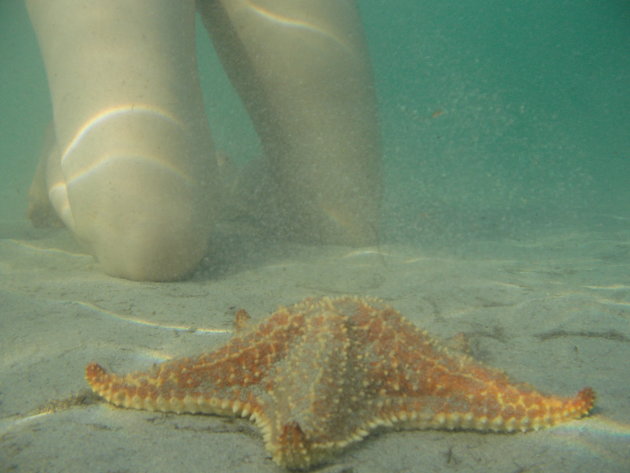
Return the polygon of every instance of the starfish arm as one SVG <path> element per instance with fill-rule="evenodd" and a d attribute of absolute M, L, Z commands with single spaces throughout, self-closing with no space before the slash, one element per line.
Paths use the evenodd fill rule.
<path fill-rule="evenodd" d="M 396 409 L 383 412 L 382 417 L 389 420 L 399 428 L 422 429 L 474 430 L 485 432 L 507 432 L 536 430 L 586 416 L 592 410 L 595 400 L 595 392 L 590 388 L 584 388 L 573 397 L 548 396 L 533 390 L 521 390 L 515 387 L 509 387 L 499 391 L 470 394 L 453 395 L 447 399 L 430 397 L 413 400 L 408 399 L 398 404 Z"/>
<path fill-rule="evenodd" d="M 535 430 L 587 415 L 594 406 L 595 394 L 591 388 L 585 388 L 572 398 L 545 395 L 524 383 L 513 383 L 504 372 L 487 366 L 469 356 L 449 350 L 445 345 L 412 324 L 394 309 L 371 302 L 370 306 L 365 306 L 354 315 L 355 327 L 354 340 L 368 347 L 366 352 L 376 354 L 368 369 L 367 384 L 373 395 L 372 404 L 379 409 L 372 409 L 374 416 L 369 422 L 370 427 L 395 425 L 404 428 L 437 428 L 503 432 Z M 380 318 L 373 315 L 375 309 L 380 312 Z"/>
<path fill-rule="evenodd" d="M 85 377 L 94 392 L 110 403 L 121 407 L 166 412 L 183 413 L 199 413 L 223 415 L 253 417 L 260 411 L 260 404 L 249 391 L 244 389 L 233 389 L 228 392 L 223 392 L 217 389 L 187 389 L 165 376 L 164 368 L 171 368 L 170 363 L 166 363 L 147 373 L 137 372 L 121 376 L 109 373 L 101 366 L 95 363 L 89 363 L 86 368 Z"/>
<path fill-rule="evenodd" d="M 514 383 L 504 372 L 487 366 L 467 356 L 450 353 L 446 348 L 438 347 L 441 363 L 428 370 L 424 359 L 420 364 L 421 368 L 405 374 L 401 384 L 419 373 L 421 378 L 417 385 L 420 393 L 409 393 L 408 400 L 413 402 L 414 394 L 421 394 L 415 399 L 420 413 L 418 427 L 428 428 L 469 429 L 482 431 L 506 432 L 535 430 L 582 417 L 588 414 L 594 406 L 595 394 L 591 388 L 584 388 L 575 397 L 564 397 L 544 394 L 525 383 Z"/>
<path fill-rule="evenodd" d="M 270 420 L 269 429 L 263 429 L 263 435 L 268 449 L 277 463 L 289 468 L 304 469 L 323 461 L 350 443 L 358 440 L 356 420 L 361 408 L 361 396 L 356 394 L 356 382 L 362 371 L 356 358 L 361 355 L 355 351 L 349 337 L 347 317 L 324 310 L 320 313 L 305 317 L 304 332 L 300 342 L 275 368 L 268 380 L 268 392 L 270 403 Z"/>

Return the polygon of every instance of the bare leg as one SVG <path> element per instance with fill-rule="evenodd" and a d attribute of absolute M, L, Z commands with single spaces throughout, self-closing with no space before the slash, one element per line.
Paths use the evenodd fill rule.
<path fill-rule="evenodd" d="M 48 185 L 51 202 L 64 222 L 93 253 L 109 274 L 133 279 L 164 280 L 179 278 L 192 270 L 205 253 L 211 217 L 209 207 L 215 187 L 210 138 L 197 77 L 194 42 L 194 0 L 189 0 L 27 0 L 28 10 L 39 41 L 47 72 L 53 107 L 56 150 L 48 161 Z"/>
<path fill-rule="evenodd" d="M 381 193 L 379 136 L 371 72 L 355 2 L 343 0 L 200 0 L 199 9 L 228 73 L 246 104 L 262 142 L 274 178 L 278 205 L 288 212 L 286 227 L 294 236 L 316 242 L 352 244 L 370 244 L 376 240 Z"/>

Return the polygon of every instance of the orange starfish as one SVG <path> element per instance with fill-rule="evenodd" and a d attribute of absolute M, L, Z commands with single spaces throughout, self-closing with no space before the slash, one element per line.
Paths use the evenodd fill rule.
<path fill-rule="evenodd" d="M 571 398 L 543 395 L 527 384 L 512 383 L 503 372 L 490 368 L 465 355 L 450 351 L 380 300 L 349 297 L 331 298 L 311 298 L 287 308 L 282 307 L 255 327 L 247 328 L 216 351 L 195 357 L 164 362 L 145 373 L 139 372 L 121 376 L 110 374 L 97 364 L 88 364 L 85 376 L 93 390 L 108 401 L 118 406 L 179 413 L 202 413 L 248 417 L 261 429 L 266 447 L 278 464 L 290 468 L 305 469 L 319 463 L 350 444 L 360 440 L 377 427 L 457 429 L 503 432 L 534 430 L 587 415 L 594 405 L 595 394 L 587 387 Z"/>

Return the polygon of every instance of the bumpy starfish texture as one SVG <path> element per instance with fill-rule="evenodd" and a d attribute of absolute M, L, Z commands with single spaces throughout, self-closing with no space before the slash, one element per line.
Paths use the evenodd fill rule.
<path fill-rule="evenodd" d="M 202 413 L 248 417 L 261 429 L 266 447 L 277 463 L 288 468 L 305 469 L 322 462 L 350 444 L 360 440 L 377 427 L 456 429 L 502 432 L 535 430 L 587 415 L 594 405 L 595 395 L 591 388 L 585 388 L 572 398 L 548 396 L 523 383 L 514 383 L 502 372 L 488 367 L 466 355 L 450 351 L 379 299 L 344 297 L 333 298 L 311 298 L 290 307 L 282 307 L 256 326 L 245 328 L 226 344 L 214 352 L 158 364 L 148 371 L 119 376 L 107 373 L 99 364 L 91 363 L 86 367 L 86 378 L 93 390 L 109 402 L 122 407 L 181 413 Z"/>

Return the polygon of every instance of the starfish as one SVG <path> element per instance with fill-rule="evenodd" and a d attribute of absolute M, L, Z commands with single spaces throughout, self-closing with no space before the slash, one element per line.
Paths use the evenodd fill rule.
<path fill-rule="evenodd" d="M 511 382 L 505 373 L 487 366 L 462 353 L 452 351 L 404 318 L 400 313 L 379 299 L 348 297 L 310 298 L 289 307 L 282 307 L 252 328 L 245 321 L 248 317 L 241 312 L 236 336 L 215 351 L 194 357 L 166 361 L 145 372 L 137 372 L 121 376 L 108 373 L 97 363 L 86 366 L 86 379 L 96 393 L 114 405 L 131 408 L 180 413 L 201 413 L 247 417 L 261 429 L 265 445 L 275 462 L 290 469 L 307 469 L 322 462 L 379 427 L 414 429 L 462 429 L 499 432 L 535 430 L 587 415 L 594 405 L 595 395 L 591 388 L 584 388 L 576 396 L 567 398 L 542 394 L 527 384 Z"/>

